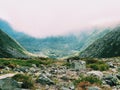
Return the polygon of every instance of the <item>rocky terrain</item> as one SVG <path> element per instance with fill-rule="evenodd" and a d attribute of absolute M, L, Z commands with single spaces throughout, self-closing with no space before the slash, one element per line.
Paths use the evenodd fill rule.
<path fill-rule="evenodd" d="M 43 59 L 37 58 L 35 60 L 27 59 L 29 60 L 13 59 L 0 59 L 0 75 L 2 75 L 6 76 L 5 78 L 3 77 L 0 78 L 0 89 L 3 90 L 23 90 L 21 89 L 28 90 L 119 90 L 120 88 L 120 58 L 118 57 L 114 57 L 116 58 L 91 59 L 78 59 L 74 60 L 70 58 L 69 59 L 61 60 L 53 60 L 42 58 Z M 99 68 L 92 67 L 92 65 L 97 64 L 98 63 L 99 64 L 98 66 Z M 12 76 L 14 75 L 15 73 L 15 76 Z M 9 74 L 10 72 L 10 76 Z"/>

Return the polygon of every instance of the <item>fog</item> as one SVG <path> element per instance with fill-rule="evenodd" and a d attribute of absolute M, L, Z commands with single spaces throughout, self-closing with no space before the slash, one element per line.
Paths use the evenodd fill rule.
<path fill-rule="evenodd" d="M 35 37 L 44 37 L 58 35 L 62 35 L 67 33 L 78 32 L 82 30 L 90 30 L 88 29 L 83 29 L 86 28 L 90 28 L 97 25 L 104 25 L 104 26 L 112 23 L 119 22 L 120 18 L 120 0 L 0 0 L 0 18 L 7 20 L 13 27 L 15 30 L 23 32 Z"/>

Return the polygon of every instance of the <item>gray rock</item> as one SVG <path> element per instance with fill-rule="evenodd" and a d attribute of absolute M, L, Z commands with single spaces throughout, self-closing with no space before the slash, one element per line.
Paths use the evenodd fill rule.
<path fill-rule="evenodd" d="M 107 62 L 107 63 L 110 68 L 114 68 L 114 66 L 112 62 Z"/>
<path fill-rule="evenodd" d="M 86 74 L 88 75 L 92 75 L 98 78 L 102 79 L 103 75 L 104 74 L 100 71 L 91 71 Z"/>
<path fill-rule="evenodd" d="M 69 80 L 69 77 L 68 77 L 65 75 L 61 77 L 62 80 L 67 81 Z"/>
<path fill-rule="evenodd" d="M 26 73 L 30 70 L 29 69 L 28 67 L 21 67 L 19 68 L 15 68 L 14 71 Z"/>
<path fill-rule="evenodd" d="M 46 70 L 46 68 L 43 64 L 40 66 L 41 70 Z"/>
<path fill-rule="evenodd" d="M 120 73 L 119 73 L 116 75 L 119 80 L 120 80 Z"/>
<path fill-rule="evenodd" d="M 6 66 L 4 69 L 9 71 L 10 69 L 10 68 Z"/>
<path fill-rule="evenodd" d="M 1 79 L 0 82 L 0 90 L 21 90 L 19 84 L 17 83 L 18 82 L 10 78 L 4 78 L 6 79 Z"/>
<path fill-rule="evenodd" d="M 73 83 L 72 82 L 69 86 L 69 89 L 71 90 L 75 90 L 75 87 Z"/>
<path fill-rule="evenodd" d="M 36 68 L 37 67 L 36 64 L 32 64 L 32 67 Z"/>
<path fill-rule="evenodd" d="M 88 87 L 88 90 L 102 90 L 100 88 L 96 86 L 91 86 L 93 87 Z"/>
<path fill-rule="evenodd" d="M 37 70 L 33 67 L 32 66 L 29 70 L 29 72 L 35 73 L 36 71 Z"/>
<path fill-rule="evenodd" d="M 61 90 L 72 90 L 66 87 L 62 87 Z"/>
<path fill-rule="evenodd" d="M 77 60 L 74 60 L 70 61 L 71 66 L 70 67 L 75 70 L 85 70 L 86 68 L 86 62 L 85 61 Z"/>
<path fill-rule="evenodd" d="M 0 70 L 0 74 L 3 74 L 5 72 L 1 71 Z"/>
<path fill-rule="evenodd" d="M 38 79 L 37 82 L 42 83 L 40 84 L 47 85 L 45 84 L 50 85 L 54 85 L 54 82 L 44 74 L 41 74 Z"/>
<path fill-rule="evenodd" d="M 108 75 L 103 78 L 107 84 L 111 86 L 115 86 L 120 85 L 120 81 L 119 80 L 116 76 L 117 75 Z"/>
<path fill-rule="evenodd" d="M 57 74 L 58 72 L 57 68 L 52 68 L 50 71 L 51 74 Z"/>
<path fill-rule="evenodd" d="M 46 76 L 50 78 L 51 76 L 52 78 L 52 74 L 47 71 L 42 71 L 41 73 L 45 74 Z"/>

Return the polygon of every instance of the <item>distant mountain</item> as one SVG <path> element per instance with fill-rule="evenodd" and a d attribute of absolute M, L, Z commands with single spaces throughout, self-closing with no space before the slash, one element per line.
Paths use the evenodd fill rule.
<path fill-rule="evenodd" d="M 108 28 L 104 28 L 106 29 L 99 30 L 99 28 L 98 28 L 91 30 L 91 32 L 82 31 L 82 32 L 75 34 L 69 34 L 65 36 L 58 36 L 42 38 L 35 38 L 30 36 L 23 33 L 14 31 L 14 30 L 11 26 L 10 24 L 3 20 L 0 20 L 0 28 L 1 28 L 9 35 L 14 38 L 26 49 L 30 52 L 41 55 L 43 55 L 53 58 L 60 58 L 68 56 L 72 56 L 79 53 L 81 51 L 85 49 L 96 40 L 102 37 L 111 30 Z"/>
<path fill-rule="evenodd" d="M 28 57 L 28 53 L 22 46 L 21 47 L 19 43 L 14 40 L 5 33 L 0 29 L 0 58 L 7 58 L 20 57 Z"/>
<path fill-rule="evenodd" d="M 80 53 L 80 57 L 89 57 L 102 58 L 106 58 L 120 56 L 120 27 L 119 26 L 113 29 L 112 30 L 112 31 L 107 34 L 103 37 L 97 40 L 82 52 Z"/>

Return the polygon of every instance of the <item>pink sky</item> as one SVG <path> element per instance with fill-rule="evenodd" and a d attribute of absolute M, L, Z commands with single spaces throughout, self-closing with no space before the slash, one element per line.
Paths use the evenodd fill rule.
<path fill-rule="evenodd" d="M 0 0 L 0 18 L 2 18 L 8 21 L 16 30 L 21 31 L 36 37 L 44 37 L 54 35 L 59 35 L 71 32 L 79 31 L 83 29 L 81 28 L 88 27 L 96 25 L 100 25 L 103 24 L 103 25 L 120 21 L 120 0 Z"/>

